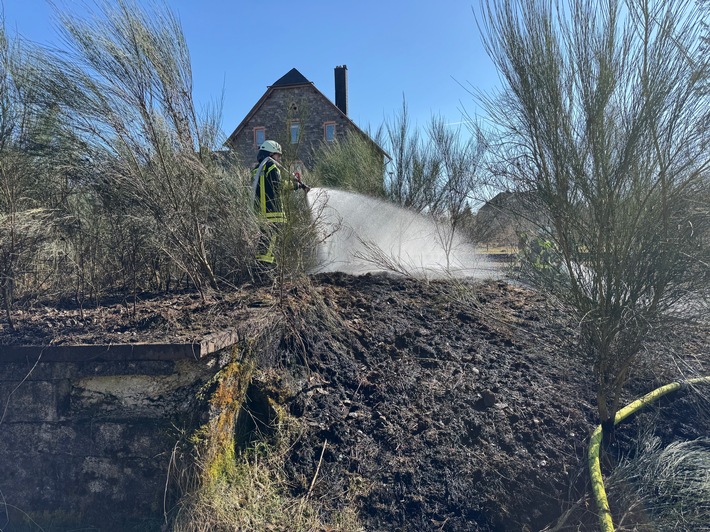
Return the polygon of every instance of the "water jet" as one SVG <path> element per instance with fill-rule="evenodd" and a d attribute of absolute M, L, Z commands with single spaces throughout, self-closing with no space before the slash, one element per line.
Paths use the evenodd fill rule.
<path fill-rule="evenodd" d="M 451 232 L 451 226 L 445 221 L 437 221 L 432 217 L 400 207 L 386 201 L 347 191 L 323 188 L 313 188 L 307 197 L 321 237 L 317 252 L 317 264 L 312 273 L 336 271 L 358 275 L 366 273 L 387 271 L 415 277 L 434 278 L 448 277 L 499 278 L 502 274 L 500 266 L 489 260 L 459 235 Z"/>

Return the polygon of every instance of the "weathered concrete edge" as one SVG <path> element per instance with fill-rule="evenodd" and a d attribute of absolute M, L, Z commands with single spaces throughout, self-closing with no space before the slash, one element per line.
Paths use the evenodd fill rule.
<path fill-rule="evenodd" d="M 60 362 L 94 361 L 141 360 L 176 360 L 188 358 L 199 359 L 236 344 L 238 340 L 238 334 L 236 329 L 229 329 L 207 335 L 200 340 L 193 343 L 146 343 L 124 344 L 88 344 L 48 346 L 0 346 L 0 362 L 23 362 L 27 361 Z"/>

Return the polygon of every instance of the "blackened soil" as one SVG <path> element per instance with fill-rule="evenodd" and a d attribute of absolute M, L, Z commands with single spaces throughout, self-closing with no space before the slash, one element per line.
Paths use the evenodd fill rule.
<path fill-rule="evenodd" d="M 314 279 L 316 298 L 296 295 L 288 307 L 297 333 L 281 345 L 287 368 L 306 367 L 296 394 L 286 402 L 291 412 L 305 420 L 309 428 L 293 448 L 286 467 L 294 481 L 294 492 L 307 492 L 334 507 L 352 500 L 359 506 L 366 530 L 435 530 L 458 531 L 493 530 L 539 530 L 558 523 L 558 530 L 597 530 L 599 524 L 589 492 L 586 454 L 589 436 L 597 422 L 591 365 L 578 355 L 576 329 L 568 314 L 532 291 L 500 281 L 471 285 L 447 282 L 426 283 L 376 275 L 357 277 L 331 273 Z M 698 425 L 698 408 L 689 409 L 669 397 L 666 412 L 656 409 L 648 415 L 666 441 L 700 436 L 710 425 Z M 643 393 L 676 378 L 660 353 L 645 352 L 649 365 L 638 367 L 632 393 Z M 610 455 L 620 456 L 633 450 L 641 416 L 635 416 L 628 428 L 619 428 L 615 441 L 609 444 Z M 674 352 L 677 357 L 686 350 L 690 359 L 707 350 L 708 331 L 679 337 Z M 297 352 L 306 352 L 305 359 L 293 364 Z"/>
<path fill-rule="evenodd" d="M 322 452 L 324 458 L 311 496 L 337 504 L 354 500 L 361 508 L 366 530 L 539 530 L 559 516 L 584 459 L 587 438 L 593 427 L 592 376 L 587 366 L 571 355 L 575 337 L 565 333 L 568 319 L 532 292 L 500 282 L 470 286 L 435 282 L 431 284 L 382 276 L 355 277 L 333 274 L 316 279 L 315 286 L 324 306 L 302 305 L 298 338 L 282 346 L 287 354 L 305 347 L 307 367 L 300 389 L 287 403 L 291 413 L 306 420 L 309 429 L 297 443 L 286 466 L 294 481 L 294 491 L 308 491 Z"/>
<path fill-rule="evenodd" d="M 30 309 L 16 315 L 16 330 L 0 329 L 0 354 L 3 345 L 129 342 L 182 342 L 232 325 L 281 331 L 260 355 L 264 374 L 252 387 L 252 403 L 264 405 L 268 395 L 301 421 L 301 431 L 283 464 L 295 495 L 307 494 L 333 516 L 345 506 L 355 506 L 365 530 L 458 531 L 540 530 L 554 523 L 574 502 L 581 501 L 562 530 L 596 530 L 596 518 L 587 493 L 586 453 L 589 436 L 596 422 L 591 366 L 577 355 L 575 327 L 566 313 L 532 291 L 507 283 L 424 282 L 381 275 L 350 276 L 336 273 L 316 276 L 307 283 L 276 290 L 247 288 L 205 302 L 193 294 L 138 298 L 92 309 Z M 692 408 L 675 409 L 668 424 L 654 414 L 666 442 L 678 437 L 697 437 Z M 649 391 L 672 376 L 653 363 L 632 383 L 633 393 Z M 708 335 L 683 339 L 675 354 L 695 356 L 708 345 Z M 631 447 L 635 428 L 620 433 L 619 442 Z"/>

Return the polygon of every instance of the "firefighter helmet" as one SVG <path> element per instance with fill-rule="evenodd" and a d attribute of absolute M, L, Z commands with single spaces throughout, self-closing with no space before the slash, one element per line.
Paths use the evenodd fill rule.
<path fill-rule="evenodd" d="M 259 149 L 267 152 L 273 154 L 282 154 L 282 149 L 279 143 L 275 141 L 271 140 L 267 140 L 263 142 Z"/>

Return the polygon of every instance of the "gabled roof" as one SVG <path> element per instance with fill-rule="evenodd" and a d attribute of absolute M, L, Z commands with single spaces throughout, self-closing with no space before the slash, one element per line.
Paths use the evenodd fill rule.
<path fill-rule="evenodd" d="M 271 87 L 276 87 L 308 84 L 312 83 L 305 78 L 296 68 L 292 68 L 291 70 L 274 83 Z"/>
<path fill-rule="evenodd" d="M 356 131 L 370 141 L 387 159 L 392 159 L 377 143 L 373 141 L 369 135 L 363 131 L 325 95 L 315 87 L 315 85 L 299 72 L 296 68 L 293 68 L 273 84 L 267 87 L 267 90 L 227 139 L 225 145 L 230 146 L 233 139 L 237 137 L 242 131 L 245 126 L 258 111 L 271 94 L 276 90 L 293 87 L 307 85 L 311 85 L 316 92 L 322 96 L 324 100 L 330 104 L 336 112 L 349 122 Z"/>

